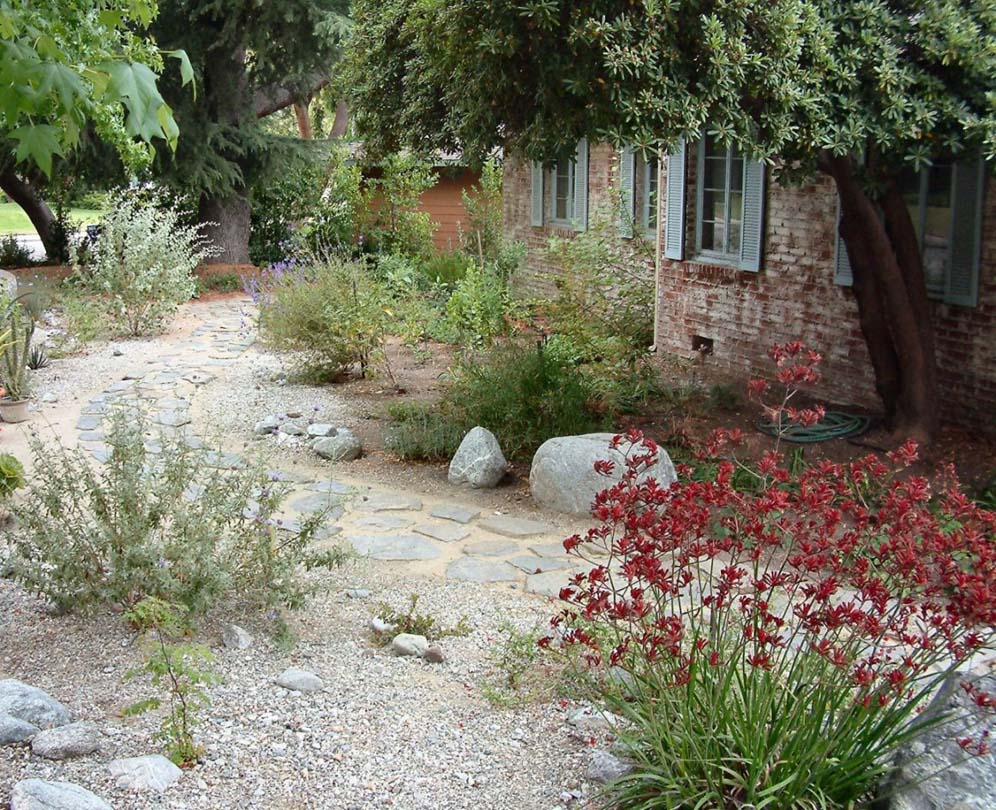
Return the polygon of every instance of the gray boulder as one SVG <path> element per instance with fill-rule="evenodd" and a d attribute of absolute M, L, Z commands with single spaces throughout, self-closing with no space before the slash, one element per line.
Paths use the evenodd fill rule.
<path fill-rule="evenodd" d="M 346 428 L 337 428 L 333 435 L 317 438 L 310 444 L 313 450 L 319 457 L 335 462 L 356 460 L 362 453 L 362 444 L 357 436 Z"/>
<path fill-rule="evenodd" d="M 16 276 L 11 272 L 4 270 L 0 270 L 0 297 L 4 297 L 12 299 L 17 296 L 18 282 Z"/>
<path fill-rule="evenodd" d="M 33 778 L 20 781 L 14 785 L 10 799 L 10 810 L 113 810 L 112 806 L 88 790 L 72 783 L 48 781 Z"/>
<path fill-rule="evenodd" d="M 593 751 L 585 777 L 590 781 L 604 784 L 615 780 L 629 773 L 633 770 L 632 766 L 607 751 Z"/>
<path fill-rule="evenodd" d="M 42 690 L 12 679 L 0 680 L 0 715 L 8 715 L 33 725 L 41 729 L 46 729 L 64 725 L 70 722 L 71 718 L 67 708 Z"/>
<path fill-rule="evenodd" d="M 26 742 L 32 737 L 39 732 L 39 728 L 29 723 L 9 715 L 0 715 L 0 746 Z"/>
<path fill-rule="evenodd" d="M 890 810 L 992 810 L 996 801 L 996 760 L 991 756 L 970 756 L 957 744 L 951 724 L 942 724 L 914 738 L 907 746 L 906 754 L 898 763 L 886 793 L 891 795 Z M 956 717 L 971 716 L 968 724 L 978 732 L 991 720 L 991 710 L 979 709 L 960 686 L 964 674 L 949 680 L 922 717 L 927 718 L 948 710 Z M 996 676 L 979 678 L 969 677 L 981 691 L 992 694 L 996 691 Z"/>
<path fill-rule="evenodd" d="M 167 758 L 159 754 L 113 760 L 108 766 L 109 774 L 116 779 L 116 783 L 119 788 L 130 790 L 149 790 L 161 792 L 182 777 L 182 770 Z"/>
<path fill-rule="evenodd" d="M 225 647 L 229 649 L 242 650 L 250 648 L 253 642 L 253 638 L 246 630 L 235 624 L 226 624 L 222 629 L 222 640 Z"/>
<path fill-rule="evenodd" d="M 323 680 L 316 675 L 310 672 L 294 668 L 288 668 L 277 678 L 275 682 L 278 686 L 292 691 L 305 692 L 314 692 L 322 690 L 325 686 Z"/>
<path fill-rule="evenodd" d="M 493 488 L 498 484 L 506 472 L 507 462 L 495 437 L 488 429 L 478 426 L 467 432 L 449 466 L 448 479 L 451 484 L 468 484 L 474 488 Z"/>
<path fill-rule="evenodd" d="M 598 493 L 621 480 L 625 458 L 623 453 L 609 448 L 614 433 L 595 433 L 575 436 L 555 437 L 540 446 L 533 458 L 530 474 L 530 490 L 535 501 L 542 506 L 560 512 L 577 515 L 589 515 L 594 498 Z M 663 486 L 673 483 L 677 477 L 673 462 L 662 448 L 656 465 L 641 475 L 641 481 L 652 477 Z M 614 471 L 607 476 L 595 472 L 594 463 L 599 460 L 615 461 Z"/>
<path fill-rule="evenodd" d="M 273 415 L 265 417 L 254 425 L 254 433 L 257 435 L 266 435 L 274 433 L 280 426 L 280 419 Z"/>
<path fill-rule="evenodd" d="M 32 753 L 38 756 L 54 760 L 63 760 L 88 755 L 99 749 L 103 734 L 95 724 L 87 722 L 77 722 L 54 728 L 41 731 L 33 737 L 31 743 Z"/>
<path fill-rule="evenodd" d="M 426 637 L 421 635 L 407 634 L 399 634 L 392 641 L 390 646 L 391 650 L 395 655 L 400 656 L 422 657 L 426 652 L 429 646 Z"/>
<path fill-rule="evenodd" d="M 318 423 L 308 425 L 307 432 L 310 437 L 315 438 L 327 437 L 336 434 L 336 429 L 332 424 Z"/>

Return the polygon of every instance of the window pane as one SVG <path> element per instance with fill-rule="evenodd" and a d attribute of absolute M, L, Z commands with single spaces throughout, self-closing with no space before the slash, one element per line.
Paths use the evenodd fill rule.
<path fill-rule="evenodd" d="M 726 186 L 726 162 L 725 157 L 720 159 L 714 158 L 708 158 L 705 161 L 704 176 L 704 187 L 707 189 L 724 190 Z"/>
<path fill-rule="evenodd" d="M 702 250 L 715 250 L 719 249 L 716 242 L 716 227 L 713 222 L 705 221 L 702 224 Z M 722 233 L 721 227 L 718 233 Z"/>
<path fill-rule="evenodd" d="M 703 218 L 721 223 L 725 221 L 726 217 L 726 197 L 725 193 L 718 191 L 705 191 L 703 195 Z"/>
<path fill-rule="evenodd" d="M 731 254 L 739 254 L 741 249 L 741 226 L 740 222 L 735 222 L 731 220 L 729 227 L 729 235 L 727 251 Z"/>
<path fill-rule="evenodd" d="M 706 136 L 706 157 L 720 157 L 725 160 L 728 151 L 726 146 L 720 143 L 714 138 L 711 136 Z"/>
<path fill-rule="evenodd" d="M 569 162 L 562 158 L 557 164 L 555 172 L 555 191 L 554 218 L 566 221 L 569 217 L 570 181 Z"/>
<path fill-rule="evenodd" d="M 647 183 L 646 206 L 646 214 L 645 219 L 648 228 L 655 229 L 657 221 L 657 193 L 658 171 L 658 162 L 657 158 L 652 158 L 647 165 Z"/>
<path fill-rule="evenodd" d="M 731 162 L 731 170 L 730 190 L 742 190 L 744 186 L 744 166 L 745 162 L 742 157 L 736 157 Z"/>
<path fill-rule="evenodd" d="M 922 236 L 924 269 L 928 288 L 943 289 L 947 270 L 952 222 L 951 192 L 952 188 L 952 167 L 948 165 L 935 165 L 928 170 L 927 193 L 925 202 L 924 232 Z"/>

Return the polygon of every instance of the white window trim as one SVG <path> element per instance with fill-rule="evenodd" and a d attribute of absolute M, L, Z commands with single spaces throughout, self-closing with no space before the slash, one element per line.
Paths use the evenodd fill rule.
<path fill-rule="evenodd" d="M 744 235 L 743 231 L 744 207 L 746 200 L 746 165 L 742 173 L 740 193 L 741 197 L 741 210 L 740 214 L 741 230 L 741 250 L 735 253 L 702 249 L 703 208 L 705 188 L 704 183 L 706 138 L 702 137 L 698 143 L 698 156 L 696 182 L 695 237 L 695 254 L 692 260 L 740 268 Z M 728 146 L 726 162 L 726 206 L 725 235 L 728 236 L 730 217 L 730 201 L 734 190 L 729 185 L 732 151 L 732 147 Z"/>

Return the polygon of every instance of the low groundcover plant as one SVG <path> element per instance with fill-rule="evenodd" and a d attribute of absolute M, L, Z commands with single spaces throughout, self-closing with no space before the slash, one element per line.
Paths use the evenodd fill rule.
<path fill-rule="evenodd" d="M 605 678 L 606 707 L 623 717 L 619 742 L 635 769 L 608 787 L 607 799 L 614 808 L 847 808 L 869 801 L 912 736 L 929 726 L 949 731 L 968 756 L 988 753 L 989 730 L 963 716 L 923 711 L 946 679 L 957 678 L 984 715 L 996 706 L 996 700 L 977 687 L 970 674 L 973 659 L 993 644 L 996 616 L 996 516 L 964 497 L 951 470 L 934 484 L 909 470 L 918 453 L 909 442 L 882 460 L 873 455 L 848 463 L 824 461 L 792 474 L 777 451 L 766 454 L 754 469 L 759 485 L 745 490 L 733 487 L 736 460 L 720 459 L 715 480 L 693 481 L 684 476 L 668 488 L 640 475 L 657 460 L 658 447 L 636 431 L 613 441 L 626 457 L 622 480 L 598 495 L 592 512 L 601 525 L 564 542 L 567 549 L 592 563 L 591 571 L 576 576 L 560 595 L 570 605 L 552 621 L 563 644 L 580 646 L 589 664 L 614 666 L 619 677 Z M 792 343 L 776 354 L 779 380 L 789 386 L 809 380 L 820 357 Z M 791 411 L 786 396 L 777 411 L 787 419 L 812 421 L 815 409 Z M 736 431 L 720 431 L 709 449 L 720 454 L 739 438 Z M 605 474 L 612 470 L 608 461 L 595 464 Z"/>

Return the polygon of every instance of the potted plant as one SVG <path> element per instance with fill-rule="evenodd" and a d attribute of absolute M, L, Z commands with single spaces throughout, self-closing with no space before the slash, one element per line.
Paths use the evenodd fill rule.
<path fill-rule="evenodd" d="M 34 320 L 16 300 L 6 305 L 6 341 L 0 341 L 0 416 L 4 422 L 13 423 L 26 421 L 29 417 L 27 408 L 28 388 L 28 374 L 27 365 L 31 342 L 34 332 Z"/>

